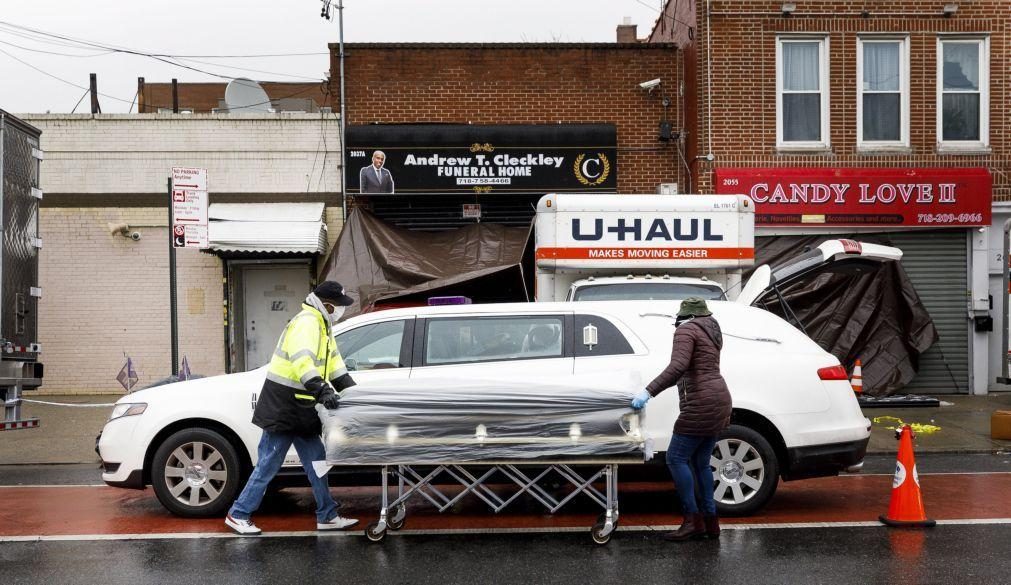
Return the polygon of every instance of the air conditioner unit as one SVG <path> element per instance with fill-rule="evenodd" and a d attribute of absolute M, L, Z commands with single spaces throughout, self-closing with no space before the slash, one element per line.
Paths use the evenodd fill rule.
<path fill-rule="evenodd" d="M 657 194 L 666 195 L 678 195 L 678 183 L 663 183 L 658 185 L 657 190 Z"/>

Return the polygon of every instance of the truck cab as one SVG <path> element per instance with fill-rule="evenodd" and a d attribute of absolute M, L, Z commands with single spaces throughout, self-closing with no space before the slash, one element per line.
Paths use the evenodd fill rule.
<path fill-rule="evenodd" d="M 566 296 L 565 301 L 637 300 L 681 300 L 691 297 L 698 297 L 708 300 L 726 300 L 726 292 L 721 284 L 704 276 L 698 278 L 680 277 L 667 274 L 654 275 L 650 274 L 630 274 L 623 276 L 590 277 L 573 282 Z"/>

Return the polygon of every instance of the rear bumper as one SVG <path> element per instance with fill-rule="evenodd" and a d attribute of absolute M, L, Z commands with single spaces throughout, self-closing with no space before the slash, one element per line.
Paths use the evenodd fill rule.
<path fill-rule="evenodd" d="M 849 442 L 792 448 L 787 449 L 788 467 L 782 474 L 784 480 L 792 480 L 837 475 L 841 472 L 859 466 L 865 457 L 869 441 L 868 437 L 864 439 Z"/>

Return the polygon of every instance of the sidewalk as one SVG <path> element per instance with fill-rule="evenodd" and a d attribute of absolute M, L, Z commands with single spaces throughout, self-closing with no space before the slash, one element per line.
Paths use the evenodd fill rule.
<path fill-rule="evenodd" d="M 862 411 L 873 423 L 868 453 L 896 453 L 897 443 L 893 431 L 888 427 L 895 427 L 900 423 L 884 417 L 892 417 L 908 424 L 916 423 L 940 427 L 936 432 L 922 431 L 916 434 L 914 444 L 916 453 L 986 453 L 1011 452 L 1011 441 L 994 440 L 990 438 L 990 419 L 993 412 L 999 410 L 1011 410 L 1011 393 L 995 393 L 984 396 L 952 395 L 941 395 L 935 396 L 943 402 L 941 407 L 887 408 L 867 408 Z"/>
<path fill-rule="evenodd" d="M 994 410 L 1011 410 L 1011 393 L 982 396 L 950 395 L 938 396 L 946 406 L 934 408 L 870 408 L 863 411 L 865 416 L 874 421 L 869 449 L 871 454 L 894 454 L 897 448 L 894 432 L 888 428 L 898 426 L 897 418 L 905 423 L 916 423 L 940 427 L 934 432 L 923 431 L 917 434 L 915 442 L 916 453 L 984 453 L 1011 452 L 1011 441 L 990 440 L 990 416 Z M 88 404 L 114 403 L 118 396 L 33 396 L 28 399 L 83 405 L 77 407 L 55 406 L 26 403 L 24 409 L 25 416 L 40 418 L 40 428 L 0 432 L 0 465 L 13 464 L 100 463 L 94 450 L 95 438 L 107 420 L 111 407 L 82 407 Z"/>

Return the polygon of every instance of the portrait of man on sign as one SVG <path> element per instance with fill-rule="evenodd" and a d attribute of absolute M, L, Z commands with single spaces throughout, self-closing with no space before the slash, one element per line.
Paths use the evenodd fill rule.
<path fill-rule="evenodd" d="M 394 183 L 392 175 L 389 170 L 384 167 L 386 156 L 382 151 L 376 150 L 372 156 L 372 164 L 362 168 L 360 172 L 360 193 L 394 193 Z"/>

